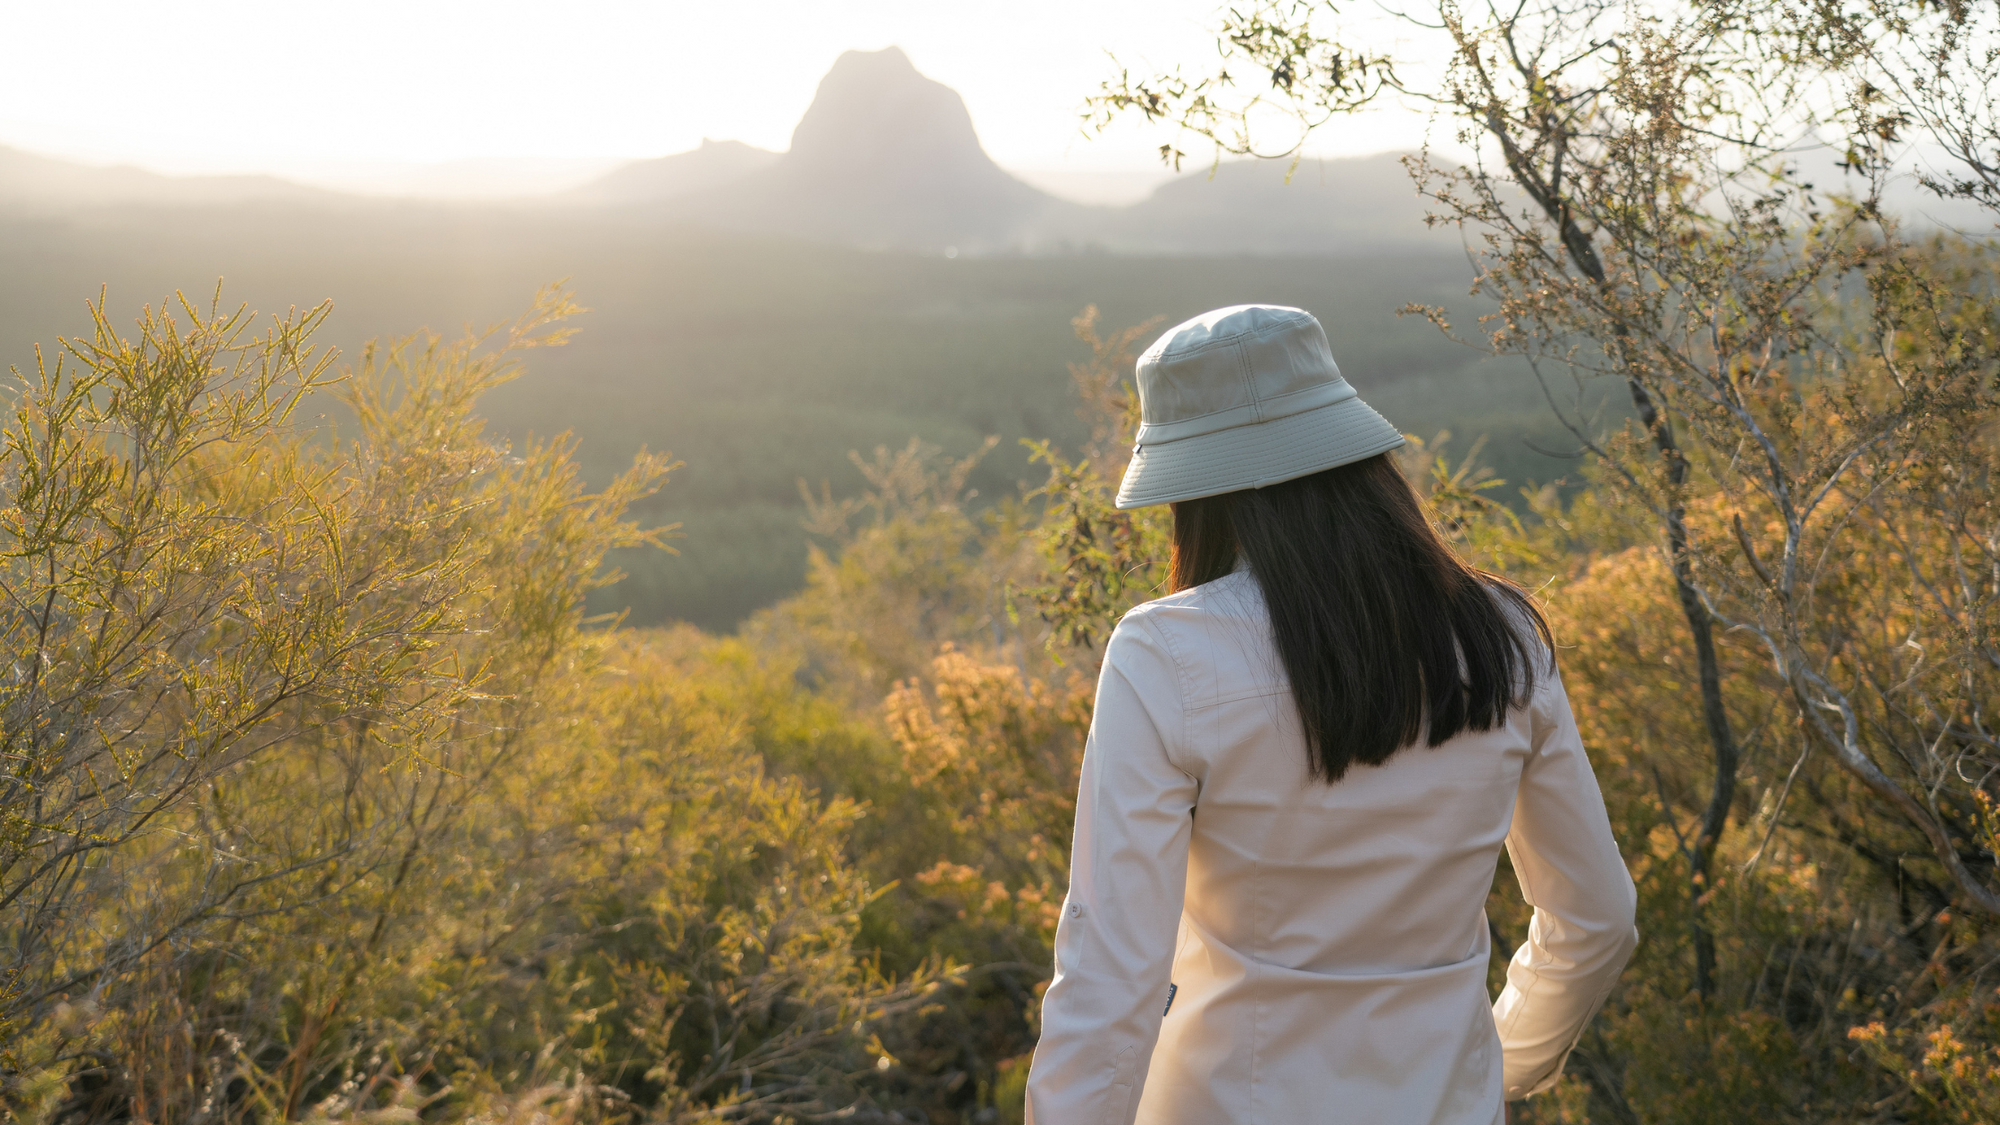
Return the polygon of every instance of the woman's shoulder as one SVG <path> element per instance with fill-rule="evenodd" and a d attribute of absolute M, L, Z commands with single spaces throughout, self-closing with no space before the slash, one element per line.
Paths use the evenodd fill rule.
<path fill-rule="evenodd" d="M 1128 622 L 1163 628 L 1199 622 L 1206 626 L 1228 619 L 1260 619 L 1265 612 L 1261 591 L 1248 570 L 1239 570 L 1209 582 L 1142 603 L 1128 611 L 1121 620 L 1121 626 Z"/>
<path fill-rule="evenodd" d="M 1258 585 L 1247 572 L 1235 572 L 1222 578 L 1141 604 L 1126 613 L 1113 633 L 1108 655 L 1136 656 L 1140 650 L 1154 650 L 1173 663 L 1192 684 L 1205 682 L 1219 672 L 1217 664 L 1265 666 L 1270 663 L 1270 623 Z"/>

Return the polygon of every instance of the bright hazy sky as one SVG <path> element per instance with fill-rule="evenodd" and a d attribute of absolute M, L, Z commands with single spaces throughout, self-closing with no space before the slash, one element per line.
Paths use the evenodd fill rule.
<path fill-rule="evenodd" d="M 1165 130 L 1130 127 L 1094 140 L 1078 134 L 1079 103 L 1114 69 L 1107 50 L 1138 69 L 1184 64 L 1203 70 L 1215 60 L 1211 28 L 1221 0 L 768 0 L 758 3 L 670 0 L 320 0 L 0 0 L 0 144 L 91 162 L 128 162 L 162 171 L 356 175 L 372 167 L 497 158 L 576 166 L 685 151 L 709 136 L 783 150 L 818 81 L 842 50 L 902 46 L 919 70 L 960 92 L 988 151 L 1005 166 L 1078 175 L 1151 173 Z M 1391 111 L 1361 119 L 1314 146 L 1327 155 L 1413 147 L 1425 124 L 1415 115 Z"/>

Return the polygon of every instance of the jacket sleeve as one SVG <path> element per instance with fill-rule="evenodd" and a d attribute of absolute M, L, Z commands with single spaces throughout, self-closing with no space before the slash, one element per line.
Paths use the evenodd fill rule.
<path fill-rule="evenodd" d="M 1027 1082 L 1027 1125 L 1130 1125 L 1168 1000 L 1172 956 L 1184 900 L 1188 849 L 1198 782 L 1170 759 L 1169 749 L 1183 738 L 1182 693 L 1173 656 L 1139 613 L 1123 620 L 1108 643 L 1083 761 L 1067 894 L 1056 936 L 1055 974 L 1042 1003 L 1042 1029 Z"/>
<path fill-rule="evenodd" d="M 1505 1097 L 1512 1101 L 1553 1087 L 1573 1046 L 1616 982 L 1636 943 L 1634 885 L 1613 839 L 1604 804 L 1560 680 L 1551 661 L 1531 706 L 1533 749 L 1522 776 L 1507 847 L 1525 899 L 1534 907 L 1526 942 L 1515 952 L 1507 971 L 1507 984 L 1492 1008 L 1503 1051 Z"/>

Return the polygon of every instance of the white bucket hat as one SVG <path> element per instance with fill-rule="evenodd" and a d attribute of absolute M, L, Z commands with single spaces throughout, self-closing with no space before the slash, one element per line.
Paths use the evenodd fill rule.
<path fill-rule="evenodd" d="M 1393 425 L 1362 401 L 1340 373 L 1318 320 L 1300 309 L 1279 306 L 1245 305 L 1210 311 L 1169 330 L 1143 353 L 1135 366 L 1142 421 L 1115 506 L 1128 509 L 1267 486 L 1361 460 L 1400 447 L 1405 439 Z"/>

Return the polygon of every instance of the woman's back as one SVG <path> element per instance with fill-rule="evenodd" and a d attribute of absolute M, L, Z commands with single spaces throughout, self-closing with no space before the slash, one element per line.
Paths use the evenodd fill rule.
<path fill-rule="evenodd" d="M 1553 664 L 1546 627 L 1524 592 L 1460 560 L 1426 520 L 1420 501 L 1387 455 L 1402 438 L 1339 377 L 1318 324 L 1300 310 L 1248 305 L 1209 313 L 1167 333 L 1138 362 L 1143 420 L 1118 504 L 1174 504 L 1171 595 L 1128 613 L 1106 648 L 1080 786 L 1070 879 L 1028 1092 L 1029 1120 L 1044 1125 L 1204 1125 L 1245 1124 L 1492 1125 L 1503 1102 L 1545 1089 L 1632 950 L 1634 894 Z M 1535 915 L 1497 1002 L 1488 997 L 1489 931 L 1483 911 L 1503 843 Z"/>
<path fill-rule="evenodd" d="M 1481 910 L 1511 818 L 1514 791 L 1531 744 L 1526 711 L 1513 712 L 1503 727 L 1462 733 L 1439 747 L 1399 753 L 1380 766 L 1357 766 L 1331 786 L 1310 778 L 1299 724 L 1255 581 L 1242 572 L 1142 607 L 1134 615 L 1185 656 L 1191 691 L 1179 703 L 1187 714 L 1187 740 L 1177 755 L 1201 788 L 1188 862 L 1189 918 L 1228 944 L 1271 964 L 1318 973 L 1371 974 L 1433 968 L 1484 956 L 1488 929 Z"/>
<path fill-rule="evenodd" d="M 1412 747 L 1330 784 L 1310 777 L 1299 723 L 1256 580 L 1241 571 L 1132 611 L 1109 644 L 1080 800 L 1072 875 L 1030 1088 L 1032 1119 L 1042 1122 L 1245 1123 L 1345 1122 L 1488 1125 L 1504 1097 L 1522 1097 L 1555 1072 L 1586 1018 L 1601 1001 L 1633 946 L 1631 882 L 1618 856 L 1558 678 L 1544 673 L 1533 698 L 1488 731 L 1463 731 L 1436 748 Z M 1510 973 L 1509 995 L 1488 1006 L 1489 933 L 1483 910 L 1502 843 L 1513 844 L 1517 878 L 1541 912 Z M 1124 732 L 1114 746 L 1099 731 Z"/>

